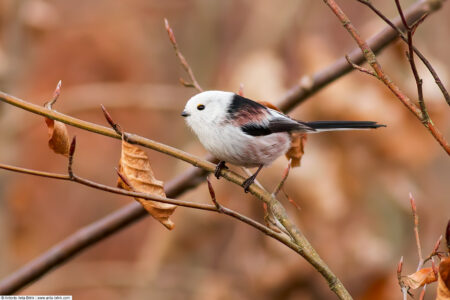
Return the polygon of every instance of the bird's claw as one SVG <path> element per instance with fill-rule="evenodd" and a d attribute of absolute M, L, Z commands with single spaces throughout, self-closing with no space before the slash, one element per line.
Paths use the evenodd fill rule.
<path fill-rule="evenodd" d="M 220 174 L 222 169 L 227 169 L 229 168 L 225 165 L 225 161 L 220 161 L 217 165 L 215 169 L 215 170 L 214 174 L 217 179 L 219 179 L 221 175 Z"/>
<path fill-rule="evenodd" d="M 255 179 L 255 176 L 251 176 L 245 180 L 242 185 L 243 189 L 244 187 L 244 192 L 247 193 L 249 192 L 249 188 L 253 183 Z"/>

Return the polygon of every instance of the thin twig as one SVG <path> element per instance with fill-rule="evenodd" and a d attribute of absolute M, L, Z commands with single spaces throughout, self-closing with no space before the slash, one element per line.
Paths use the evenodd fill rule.
<path fill-rule="evenodd" d="M 440 236 L 436 242 L 434 246 L 432 251 L 428 257 L 424 259 L 424 264 L 430 260 L 432 260 L 434 256 L 439 256 L 440 254 L 439 250 L 438 252 L 442 239 L 443 239 L 443 235 L 440 235 Z"/>
<path fill-rule="evenodd" d="M 184 86 L 189 87 L 193 87 L 199 91 L 200 92 L 204 91 L 203 90 L 196 79 L 192 70 L 185 58 L 181 52 L 175 38 L 175 36 L 171 27 L 167 19 L 164 19 L 165 25 L 165 27 L 168 33 L 169 38 L 176 54 L 182 66 L 186 72 L 189 76 L 191 81 L 191 84 L 186 82 L 182 79 L 180 79 L 180 81 Z"/>
<path fill-rule="evenodd" d="M 428 60 L 417 48 L 413 46 L 413 51 L 420 59 L 429 71 L 433 78 L 434 78 L 435 82 L 441 91 L 447 104 L 450 106 L 450 96 L 448 92 L 434 68 Z M 395 30 L 400 38 L 408 44 L 408 38 L 405 36 L 400 28 L 392 22 L 379 10 L 370 2 L 372 1 L 364 0 L 356 0 L 359 2 L 367 6 L 384 21 L 392 28 Z M 426 13 L 416 20 L 413 20 L 413 24 L 412 26 L 415 31 L 416 27 L 430 14 Z M 409 17 L 404 13 L 405 20 Z"/>
<path fill-rule="evenodd" d="M 57 101 L 60 95 L 61 91 L 61 86 L 62 84 L 61 79 L 57 84 L 57 85 L 54 91 L 52 98 L 53 99 L 46 103 L 45 102 L 44 106 L 49 109 L 52 109 L 53 104 Z"/>
<path fill-rule="evenodd" d="M 404 284 L 402 275 L 403 263 L 403 256 L 402 256 L 397 266 L 397 278 L 399 286 L 400 286 L 403 297 L 403 300 L 406 300 L 409 292 L 409 288 L 408 286 Z"/>
<path fill-rule="evenodd" d="M 210 194 L 211 199 L 215 206 L 217 210 L 221 213 L 223 213 L 223 208 L 218 202 L 216 198 L 215 192 L 209 179 L 209 177 L 207 177 L 206 180 L 207 180 L 208 190 Z"/>
<path fill-rule="evenodd" d="M 375 77 L 378 78 L 377 74 L 372 70 L 370 70 L 361 66 L 357 65 L 358 64 L 353 63 L 348 55 L 345 55 L 345 57 L 347 61 L 354 69 L 359 70 L 359 71 Z"/>
<path fill-rule="evenodd" d="M 101 104 L 101 108 L 105 118 L 109 124 L 117 134 L 122 136 L 123 135 L 123 131 L 120 125 L 115 122 L 112 118 L 109 112 L 108 112 L 103 104 Z"/>
<path fill-rule="evenodd" d="M 419 230 L 419 219 L 416 206 L 415 201 L 411 193 L 409 194 L 411 207 L 414 220 L 414 232 L 415 234 L 416 244 L 418 252 L 419 261 L 416 272 L 417 271 L 419 271 L 422 267 L 424 262 L 421 245 L 420 241 Z"/>
<path fill-rule="evenodd" d="M 413 32 L 417 27 L 423 19 L 419 20 L 414 27 L 410 27 L 407 22 L 400 4 L 399 0 L 395 0 L 396 5 L 401 18 L 403 24 L 406 29 L 407 33 L 407 39 L 408 49 L 407 56 L 416 82 L 418 97 L 418 101 L 422 114 L 422 121 L 426 123 L 431 121 L 427 111 L 424 100 L 423 91 L 423 81 L 420 77 L 417 70 L 414 57 L 413 36 Z"/>
<path fill-rule="evenodd" d="M 273 192 L 272 195 L 275 196 L 277 195 L 283 186 L 286 180 L 289 175 L 289 171 L 290 173 L 292 159 L 289 159 L 288 164 L 284 171 L 284 173 L 282 179 L 276 187 Z"/>

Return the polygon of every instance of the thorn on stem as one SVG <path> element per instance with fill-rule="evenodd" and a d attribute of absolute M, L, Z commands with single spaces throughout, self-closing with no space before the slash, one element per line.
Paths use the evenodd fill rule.
<path fill-rule="evenodd" d="M 401 256 L 400 260 L 397 267 L 397 275 L 400 281 L 402 271 L 403 263 L 403 256 Z"/>
<path fill-rule="evenodd" d="M 378 75 L 372 70 L 368 70 L 370 69 L 365 68 L 354 63 L 353 63 L 348 55 L 345 55 L 345 57 L 348 63 L 355 69 L 360 71 L 361 72 L 368 74 L 377 78 L 378 78 Z"/>
<path fill-rule="evenodd" d="M 169 37 L 170 40 L 174 47 L 176 47 L 177 43 L 172 29 L 170 26 L 169 22 L 168 22 L 167 18 L 164 18 L 165 27 L 168 33 Z"/>
<path fill-rule="evenodd" d="M 223 208 L 218 202 L 215 195 L 215 192 L 210 181 L 208 177 L 205 179 L 207 180 L 208 188 L 210 195 L 211 199 L 216 207 L 216 208 L 219 213 L 223 213 L 224 212 Z"/>
<path fill-rule="evenodd" d="M 184 79 L 180 77 L 179 80 L 179 81 L 183 86 L 191 88 L 195 88 L 195 85 L 192 83 L 185 81 Z"/>
<path fill-rule="evenodd" d="M 101 103 L 101 108 L 105 118 L 110 126 L 113 128 L 116 133 L 122 136 L 123 136 L 123 132 L 121 126 L 116 123 L 115 123 L 110 114 L 106 109 L 104 105 L 102 104 Z"/>
<path fill-rule="evenodd" d="M 60 95 L 61 91 L 61 87 L 62 83 L 60 79 L 55 89 L 52 96 L 52 100 L 51 100 L 43 105 L 48 109 L 52 109 L 53 104 L 57 101 Z"/>
<path fill-rule="evenodd" d="M 244 96 L 244 84 L 242 83 L 241 82 L 239 88 L 238 93 L 239 96 Z"/>

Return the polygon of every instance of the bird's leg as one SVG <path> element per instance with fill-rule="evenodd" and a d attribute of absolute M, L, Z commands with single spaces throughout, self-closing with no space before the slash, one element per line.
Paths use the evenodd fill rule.
<path fill-rule="evenodd" d="M 264 165 L 260 165 L 257 170 L 253 175 L 246 179 L 242 185 L 244 187 L 244 191 L 247 193 L 251 184 L 253 183 L 258 174 L 261 170 L 263 166 Z"/>
<path fill-rule="evenodd" d="M 215 170 L 214 174 L 217 179 L 221 178 L 220 177 L 220 173 L 222 169 L 227 169 L 229 168 L 225 165 L 225 161 L 220 161 L 217 165 L 215 169 Z"/>

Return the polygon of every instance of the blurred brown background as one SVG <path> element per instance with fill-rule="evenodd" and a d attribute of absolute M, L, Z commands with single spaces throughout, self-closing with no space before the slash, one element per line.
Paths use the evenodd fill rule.
<path fill-rule="evenodd" d="M 163 17 L 169 19 L 181 48 L 203 88 L 237 91 L 242 82 L 246 97 L 274 102 L 303 76 L 322 69 L 354 47 L 354 43 L 322 1 L 272 1 L 144 0 L 112 1 L 0 0 L 0 90 L 41 105 L 50 98 L 58 79 L 63 81 L 62 94 L 55 109 L 84 120 L 105 124 L 99 105 L 104 104 L 123 127 L 127 130 L 199 155 L 206 153 L 179 115 L 186 101 L 195 91 L 179 85 L 178 78 L 185 75 L 174 54 L 163 25 Z M 405 255 L 404 273 L 414 272 L 418 262 L 408 196 L 411 191 L 417 202 L 424 255 L 428 255 L 450 217 L 450 165 L 448 157 L 426 130 L 383 85 L 367 75 L 354 72 L 329 86 L 293 111 L 290 116 L 304 120 L 327 119 L 372 120 L 389 125 L 385 129 L 361 132 L 326 133 L 309 137 L 301 167 L 293 170 L 284 189 L 301 206 L 299 211 L 282 197 L 290 215 L 356 299 L 401 299 L 395 272 L 399 257 Z M 69 262 L 20 292 L 24 294 L 70 294 L 81 299 L 334 299 L 324 280 L 297 254 L 249 227 L 225 216 L 178 207 L 173 217 L 176 227 L 171 233 L 152 218 L 147 218 L 87 250 Z M 74 184 L 0 171 L 0 279 L 9 274 L 79 228 L 96 220 L 134 200 L 94 190 Z M 47 149 L 47 131 L 43 118 L 0 103 L 0 162 L 24 167 L 65 173 L 66 159 Z M 78 138 L 75 171 L 82 176 L 110 185 L 115 185 L 115 171 L 120 151 L 119 141 L 70 128 L 70 133 Z M 434 65 L 446 86 L 450 89 L 450 19 L 448 2 L 442 10 L 428 18 L 415 35 L 416 44 Z M 415 83 L 404 55 L 405 45 L 397 41 L 379 55 L 380 62 L 390 76 L 411 97 L 416 98 Z M 219 202 L 261 221 L 263 212 L 260 202 L 224 179 L 213 182 Z M 423 66 L 419 64 L 430 114 L 443 133 L 450 139 L 450 116 L 448 107 Z M 367 9 L 354 1 L 339 1 L 365 38 L 377 32 L 385 25 Z M 153 151 L 147 151 L 158 179 L 167 181 L 191 166 Z M 282 158 L 261 173 L 260 180 L 270 190 L 277 184 L 287 162 Z M 180 199 L 209 202 L 207 187 L 203 184 Z M 394 1 L 377 1 L 376 5 L 390 17 L 397 16 Z M 432 299 L 434 285 L 428 288 L 427 297 Z M 406 8 L 415 1 L 401 1 Z"/>

